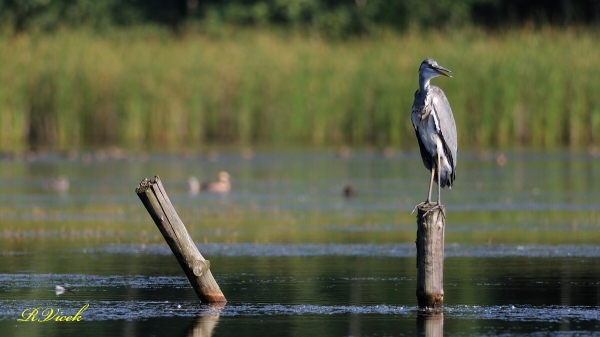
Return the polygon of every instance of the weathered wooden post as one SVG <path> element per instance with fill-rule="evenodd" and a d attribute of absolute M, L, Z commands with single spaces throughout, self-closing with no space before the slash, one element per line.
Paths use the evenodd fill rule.
<path fill-rule="evenodd" d="M 141 200 L 168 244 L 201 301 L 210 303 L 227 302 L 214 278 L 210 270 L 210 262 L 203 257 L 200 253 L 174 208 L 168 197 L 158 176 L 156 176 L 152 182 L 145 177 L 136 189 L 136 193 Z"/>
<path fill-rule="evenodd" d="M 443 304 L 444 293 L 443 288 L 444 241 L 445 227 L 445 206 L 427 205 L 422 204 L 417 206 L 418 211 L 417 218 L 417 226 L 418 226 L 416 243 L 417 251 L 417 288 L 416 292 L 419 309 L 439 309 Z"/>

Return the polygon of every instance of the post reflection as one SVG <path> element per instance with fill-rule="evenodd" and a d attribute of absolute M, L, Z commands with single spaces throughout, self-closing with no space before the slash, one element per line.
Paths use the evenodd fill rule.
<path fill-rule="evenodd" d="M 422 337 L 439 337 L 443 336 L 443 312 L 440 310 L 436 312 L 419 312 L 417 316 L 417 336 Z"/>
<path fill-rule="evenodd" d="M 219 321 L 220 311 L 224 308 L 225 304 L 210 304 L 206 305 L 207 309 L 202 316 L 197 317 L 193 325 L 191 326 L 186 335 L 188 337 L 208 337 L 212 336 L 213 332 Z"/>

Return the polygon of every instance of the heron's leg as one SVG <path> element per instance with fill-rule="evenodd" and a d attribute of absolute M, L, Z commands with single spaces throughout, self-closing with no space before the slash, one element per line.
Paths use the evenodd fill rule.
<path fill-rule="evenodd" d="M 437 168 L 438 182 L 438 189 L 437 204 L 440 205 L 441 205 L 440 201 L 441 187 L 441 159 L 439 151 L 437 154 L 437 160 L 438 166 L 437 164 L 438 170 Z"/>
<path fill-rule="evenodd" d="M 436 169 L 434 165 L 431 170 L 431 176 L 429 188 L 428 195 L 427 199 L 426 204 L 430 204 L 431 200 L 432 188 L 434 180 L 434 176 L 436 171 Z"/>
<path fill-rule="evenodd" d="M 438 184 L 438 189 L 437 204 L 428 210 L 423 214 L 424 217 L 431 211 L 435 209 L 440 209 L 442 212 L 443 217 L 445 218 L 445 212 L 443 206 L 442 207 L 440 202 L 441 182 L 441 157 L 438 151 L 437 156 L 437 167 L 432 167 L 432 174 L 430 184 L 428 200 L 426 204 L 430 203 L 432 187 L 434 179 L 434 175 L 437 170 Z M 418 205 L 414 208 L 416 209 L 419 205 Z"/>

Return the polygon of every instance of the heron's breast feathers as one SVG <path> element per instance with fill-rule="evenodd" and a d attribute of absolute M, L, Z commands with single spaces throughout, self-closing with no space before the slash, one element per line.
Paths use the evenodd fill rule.
<path fill-rule="evenodd" d="M 435 111 L 434 102 L 435 98 L 428 92 L 423 96 L 418 90 L 415 94 L 415 100 L 413 104 L 412 111 L 412 115 L 413 123 L 416 130 L 420 126 L 425 126 L 429 122 L 428 117 L 432 117 L 435 125 L 435 129 L 439 132 L 439 125 L 438 118 Z"/>

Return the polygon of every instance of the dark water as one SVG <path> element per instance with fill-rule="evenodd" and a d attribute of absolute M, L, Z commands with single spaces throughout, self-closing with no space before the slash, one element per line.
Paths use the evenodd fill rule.
<path fill-rule="evenodd" d="M 236 153 L 221 153 L 217 159 L 190 158 L 174 155 L 151 155 L 148 160 L 92 157 L 91 163 L 83 157 L 69 159 L 51 155 L 30 161 L 0 161 L 0 294 L 0 329 L 2 335 L 29 336 L 207 336 L 256 335 L 373 336 L 435 335 L 460 336 L 565 336 L 600 335 L 600 171 L 597 159 L 584 153 L 508 153 L 504 159 L 494 154 L 464 154 L 460 157 L 457 185 L 441 193 L 448 212 L 444 280 L 445 302 L 442 316 L 421 316 L 416 308 L 415 219 L 409 212 L 426 195 L 428 175 L 416 153 L 399 153 L 388 159 L 375 152 L 359 152 L 344 160 L 329 153 L 258 153 L 248 159 Z M 224 306 L 201 305 L 176 261 L 133 191 L 141 178 L 159 174 L 170 197 L 203 255 L 211 260 L 211 270 L 229 302 Z M 234 189 L 226 195 L 205 194 L 189 195 L 186 182 L 189 175 L 211 179 L 220 169 L 230 172 Z M 59 311 L 68 317 L 85 308 L 79 322 L 17 322 L 34 309 Z M 62 175 L 69 177 L 69 190 L 60 193 L 47 187 L 46 180 Z M 349 184 L 358 192 L 350 201 L 342 196 L 343 187 Z M 56 285 L 72 290 L 57 294 Z"/>

